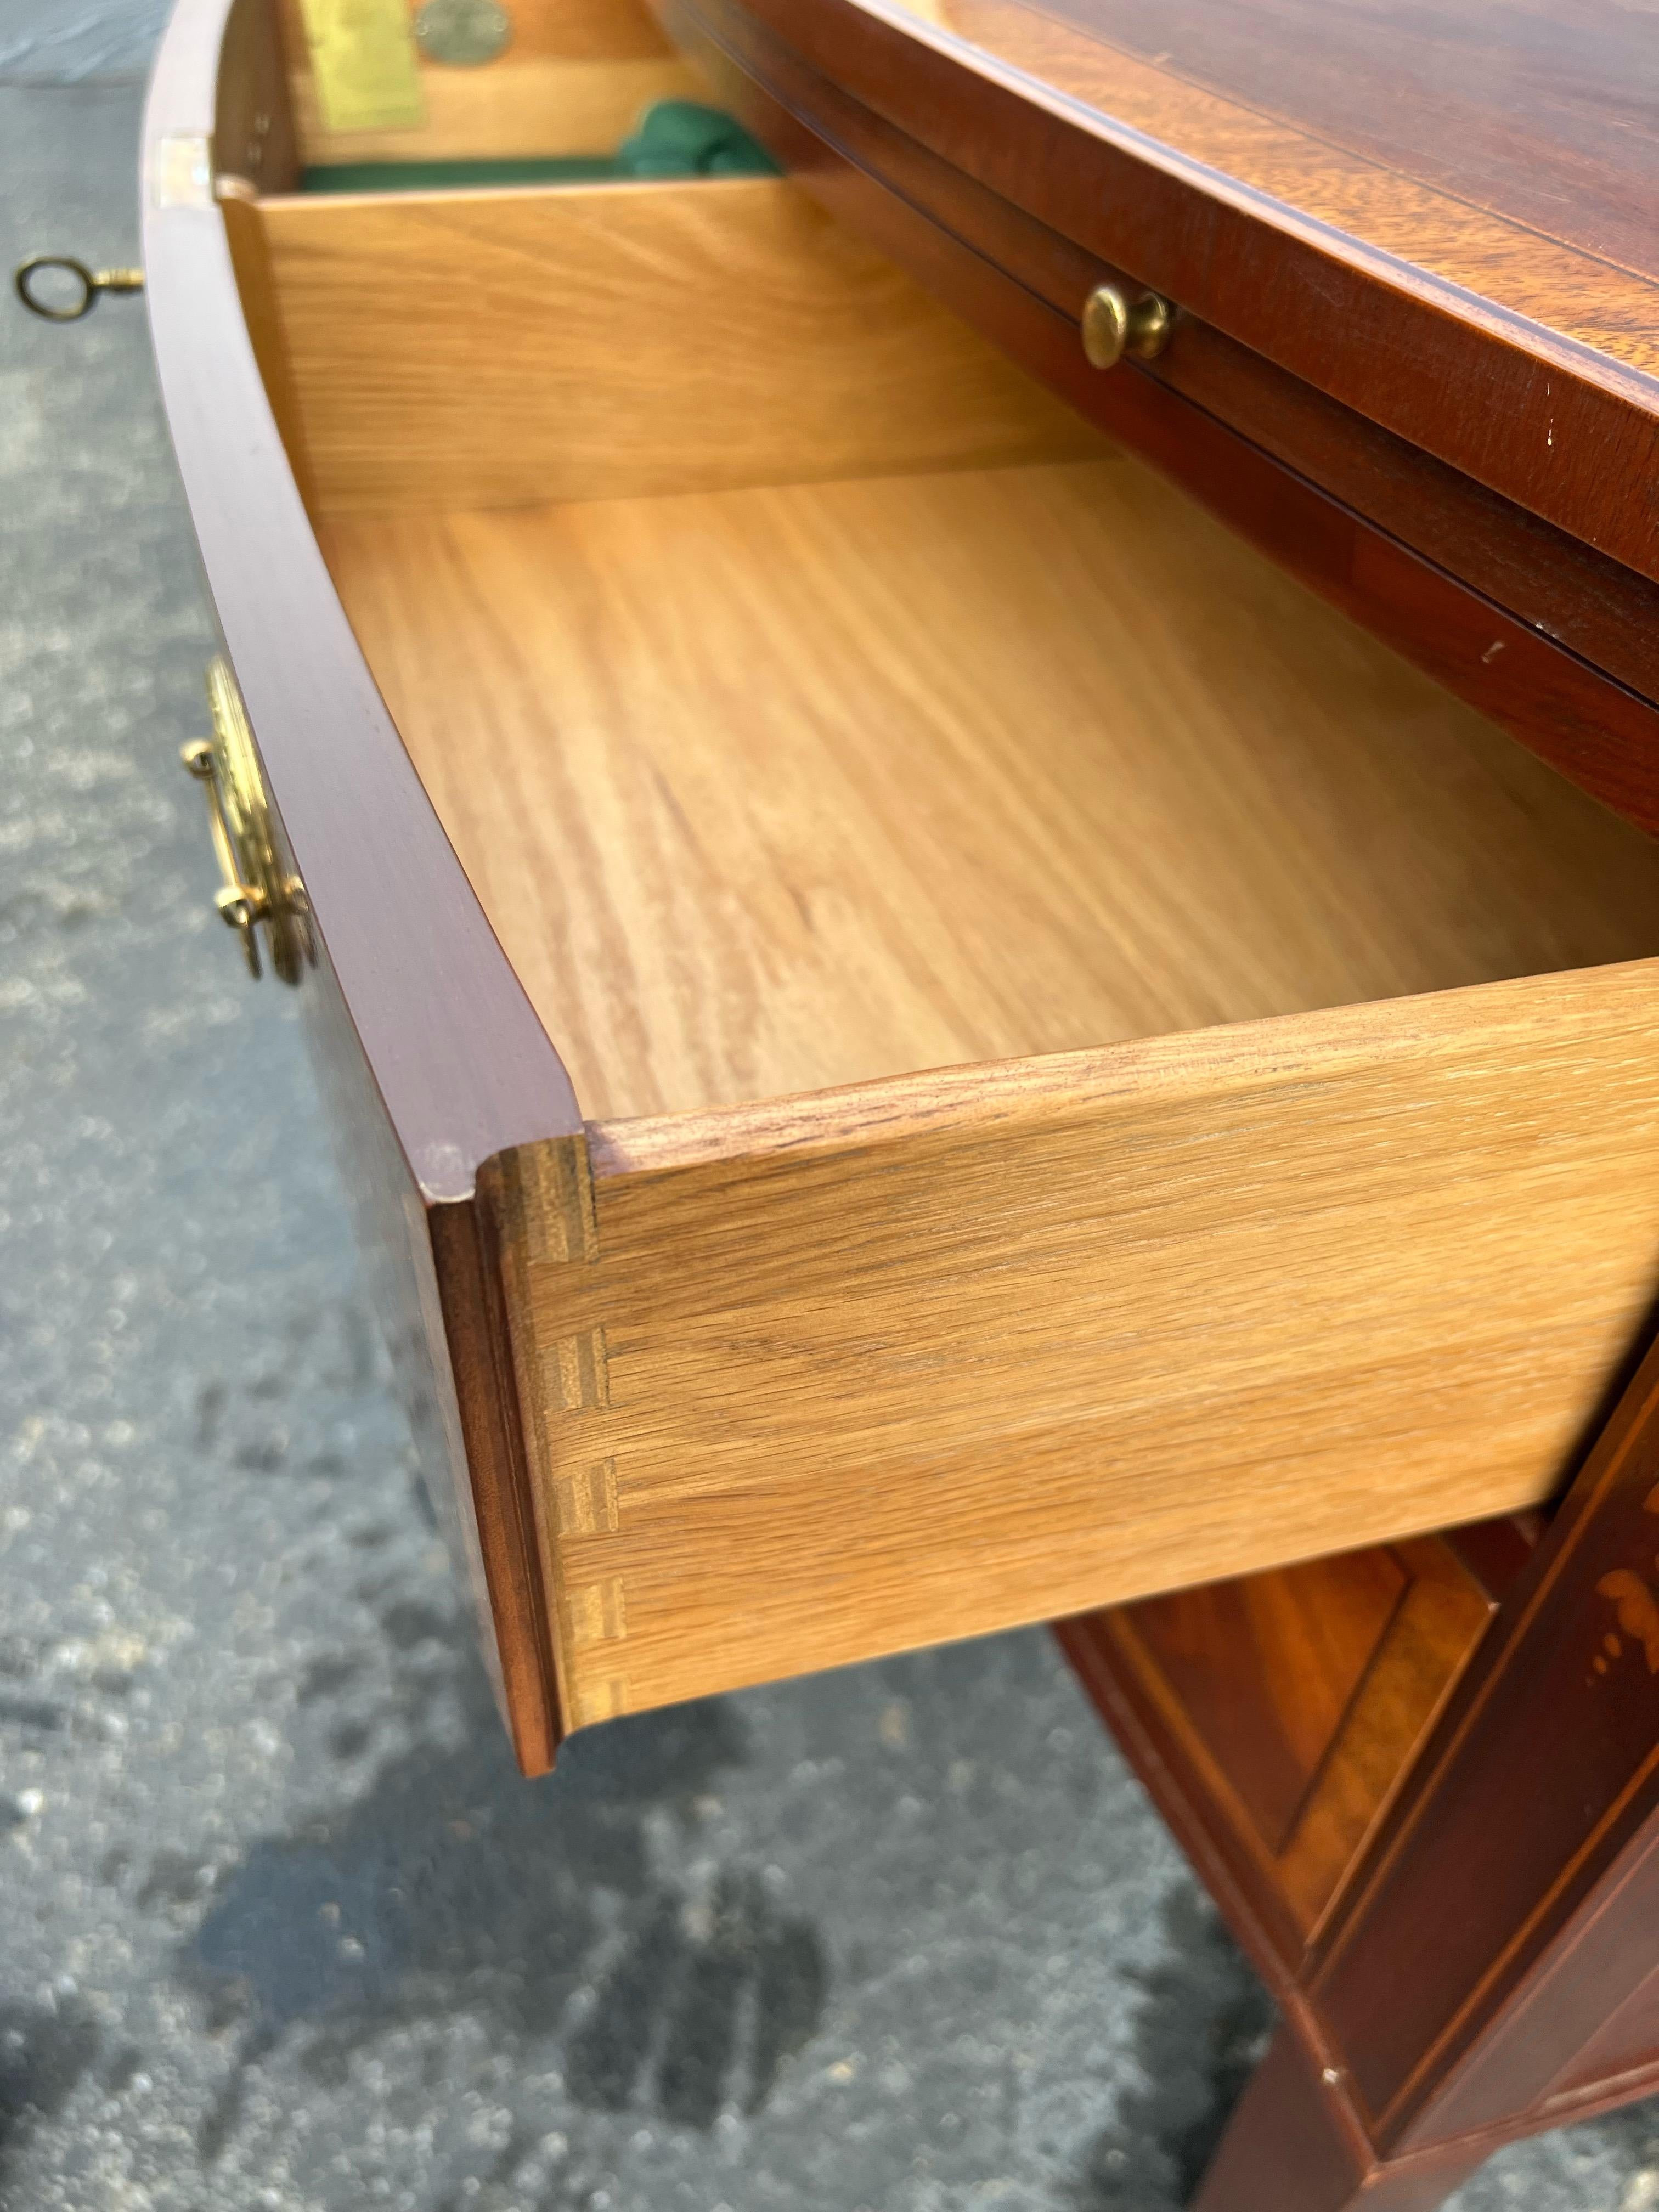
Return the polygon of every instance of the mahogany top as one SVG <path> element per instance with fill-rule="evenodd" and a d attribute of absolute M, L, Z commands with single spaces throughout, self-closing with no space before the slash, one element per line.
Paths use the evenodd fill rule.
<path fill-rule="evenodd" d="M 1325 143 L 1330 155 L 1350 155 L 1583 256 L 1652 281 L 1659 278 L 1659 234 L 1655 228 L 1659 149 L 1652 128 L 1659 103 L 1659 49 L 1643 15 L 1612 0 L 1443 0 L 1414 8 L 1370 0 L 1055 0 L 1042 12 L 1155 68 L 1175 88 L 1209 92 Z M 970 3 L 946 16 L 975 39 L 1000 15 L 1029 11 Z M 1656 355 L 1651 331 L 1623 333 L 1627 357 L 1650 368 Z M 1522 272 L 1516 269 L 1496 295 L 1503 298 Z"/>
<path fill-rule="evenodd" d="M 963 171 L 1177 304 L 1480 480 L 1649 575 L 1659 574 L 1659 146 L 1650 127 L 1659 97 L 1659 51 L 1648 15 L 1612 0 L 738 0 L 817 70 Z"/>

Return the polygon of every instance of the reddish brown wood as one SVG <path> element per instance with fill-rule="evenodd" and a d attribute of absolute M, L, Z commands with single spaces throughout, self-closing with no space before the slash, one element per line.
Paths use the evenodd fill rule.
<path fill-rule="evenodd" d="M 496 941 L 427 799 L 350 631 L 315 542 L 261 381 L 240 307 L 222 208 L 193 174 L 218 121 L 245 154 L 250 116 L 264 112 L 274 53 L 256 0 L 240 0 L 228 34 L 229 0 L 179 0 L 158 56 L 143 125 L 143 245 L 149 313 L 162 393 L 217 621 L 255 732 L 282 830 L 306 885 L 323 957 L 302 988 L 320 1064 L 347 1140 L 346 1175 L 433 1491 L 483 1604 L 485 1641 L 505 1687 L 520 1756 L 533 1768 L 550 1760 L 556 1733 L 544 1669 L 547 1647 L 498 1541 L 517 1510 L 512 1446 L 492 1408 L 493 1323 L 466 1224 L 479 1164 L 507 1146 L 580 1127 L 568 1079 Z"/>
<path fill-rule="evenodd" d="M 1046 12 L 1148 58 L 1186 82 L 1205 85 L 1480 208 L 1500 210 L 1541 234 L 1659 278 L 1659 248 L 1651 222 L 1659 176 L 1650 121 L 1659 100 L 1659 53 L 1650 39 L 1631 35 L 1627 12 L 1613 0 L 1521 0 L 1496 14 L 1485 0 L 1437 0 L 1433 8 L 1411 10 L 1383 0 L 1337 9 L 1313 0 L 1044 0 Z"/>
<path fill-rule="evenodd" d="M 1002 248 L 1020 250 L 1031 283 L 1016 282 L 957 233 L 988 228 L 992 196 L 893 131 L 724 0 L 665 0 L 665 19 L 715 77 L 724 98 L 830 210 L 861 230 L 1101 427 L 1137 450 L 1264 550 L 1603 800 L 1650 829 L 1659 829 L 1659 710 L 1632 682 L 1659 684 L 1659 588 L 1406 445 L 1212 331 L 1146 370 L 1136 364 L 1103 376 L 1083 359 L 1073 312 L 1055 307 L 1112 270 L 999 202 Z M 1329 479 L 1346 498 L 1334 498 L 1301 469 Z M 1426 544 L 1460 565 L 1457 574 L 1419 550 Z M 1230 409 L 1249 427 L 1243 436 L 1222 416 Z"/>
<path fill-rule="evenodd" d="M 1211 326 L 1189 319 L 1177 344 L 1155 362 L 1135 368 L 1186 396 L 1363 516 L 1624 684 L 1651 698 L 1659 697 L 1659 590 L 1650 581 L 1443 464 Z M 976 183 L 805 64 L 797 52 L 729 0 L 670 0 L 675 24 L 721 75 L 726 96 L 741 107 L 763 87 L 768 100 L 752 118 L 763 134 L 787 130 L 786 158 L 809 178 L 822 174 L 831 150 L 986 258 L 1075 325 L 1091 289 L 1123 273 Z"/>
<path fill-rule="evenodd" d="M 1634 1990 L 1595 2027 L 1581 2050 L 1550 2085 L 1544 2099 L 1547 2106 L 1557 2099 L 1570 2098 L 1631 2074 L 1650 2077 L 1659 2071 L 1659 1964 L 1656 1964 Z"/>
<path fill-rule="evenodd" d="M 1492 1531 L 1465 1547 L 1507 1591 L 1486 1634 L 1301 1960 L 1245 1830 L 1248 1818 L 1194 1754 L 1188 1717 L 1149 1693 L 1113 1614 L 1066 1626 L 1062 1638 L 1104 1712 L 1274 1986 L 1286 2016 L 1281 2043 L 1242 2107 L 1198 2203 L 1211 2212 L 1243 2212 L 1273 2201 L 1319 2212 L 1355 2202 L 1426 2207 L 1499 2142 L 1650 2093 L 1659 2080 L 1659 1349 L 1650 1353 L 1526 1565 Z M 1239 1737 L 1241 1756 L 1263 1739 L 1261 1722 Z"/>
<path fill-rule="evenodd" d="M 1505 1597 L 1528 1565 L 1548 1526 L 1548 1516 L 1538 1511 L 1469 1525 L 1446 1532 L 1445 1541 L 1455 1556 L 1494 1603 Z"/>
<path fill-rule="evenodd" d="M 1329 2081 L 1320 2053 L 1311 2050 L 1294 2024 L 1282 2027 L 1231 2118 L 1227 2130 L 1191 2204 L 1191 2212 L 1343 2212 L 1363 2203 L 1368 2212 L 1429 2212 L 1480 2162 L 1480 2149 L 1389 2169 L 1377 2161 L 1346 2104 L 1340 2081 Z"/>
<path fill-rule="evenodd" d="M 1417 2071 L 1421 2108 L 1394 2130 L 1401 2150 L 1502 2128 L 1518 2117 L 1542 2118 L 1558 2098 L 1623 2093 L 1619 2085 L 1650 2071 L 1654 2062 L 1651 1978 L 1659 1912 L 1659 1834 L 1650 1816 L 1644 1834 L 1616 1858 L 1574 1911 L 1568 1911 L 1506 2001 L 1492 2002 L 1489 1990 L 1478 1984 L 1462 2008 L 1472 2022 L 1490 2005 L 1489 2020 L 1478 2025 L 1461 2064 L 1432 2046 Z M 1510 1941 L 1524 1944 L 1528 1930 L 1518 1924 Z"/>
<path fill-rule="evenodd" d="M 276 9 L 264 0 L 233 0 L 225 20 L 216 82 L 214 131 L 215 163 L 219 173 L 245 178 L 260 192 L 292 191 L 299 180 L 300 158 L 280 26 Z"/>
<path fill-rule="evenodd" d="M 344 616 L 299 498 L 249 344 L 217 204 L 157 205 L 153 185 L 145 190 L 143 237 L 149 311 L 162 394 L 216 612 L 314 915 L 399 1141 L 432 1200 L 465 1198 L 478 1162 L 513 1143 L 578 1129 L 580 1120 L 564 1072 L 492 933 L 404 750 Z M 228 0 L 183 0 L 171 21 L 152 82 L 143 133 L 146 177 L 156 175 L 164 140 L 210 137 L 216 100 L 216 64 Z"/>
<path fill-rule="evenodd" d="M 1181 1730 L 1150 1697 L 1136 1669 L 1122 1663 L 1115 1638 L 1104 1632 L 1108 1616 L 1095 1614 L 1053 1623 L 1054 1637 L 1107 1726 L 1219 1908 L 1229 1926 L 1278 2001 L 1283 2003 L 1293 1988 L 1294 1961 L 1301 1955 L 1302 1936 L 1277 1885 L 1263 1878 L 1257 1856 L 1218 1790 L 1204 1787 Z"/>
<path fill-rule="evenodd" d="M 1210 326 L 1188 320 L 1177 347 L 1133 370 L 1181 392 L 1373 523 L 1630 689 L 1659 698 L 1659 587 L 1397 437 Z M 850 97 L 750 17 L 721 0 L 666 0 L 678 32 L 721 77 L 723 90 L 808 181 L 832 185 L 834 166 L 850 163 L 955 239 L 974 248 L 1076 325 L 1090 290 L 1122 273 L 987 190 Z"/>
<path fill-rule="evenodd" d="M 1310 1986 L 1335 2039 L 1349 2051 L 1356 2094 L 1380 2142 L 1407 2143 L 1436 2132 L 1489 2125 L 1540 2097 L 1652 1969 L 1659 1869 L 1659 1353 L 1650 1353 L 1497 1624 L 1476 1674 L 1465 1684 L 1383 1836 Z M 1415 1964 L 1403 1972 L 1400 1944 L 1409 1929 Z"/>
<path fill-rule="evenodd" d="M 1035 368 L 1310 580 L 1637 818 L 1659 824 L 1655 708 L 1607 672 L 1647 672 L 1649 644 L 1627 637 L 1647 587 L 1446 476 L 1448 460 L 1651 574 L 1651 409 L 1644 371 L 1561 331 L 1523 330 L 1515 287 L 1480 305 L 1382 265 L 1376 240 L 1317 236 L 1305 217 L 1216 182 L 1099 113 L 1038 112 L 1000 61 L 972 65 L 960 40 L 849 0 L 753 0 L 815 63 L 927 155 L 958 230 L 802 132 L 812 180 Z M 1370 1670 L 1344 1645 L 1311 1697 L 1286 1655 L 1297 1638 L 1257 1637 L 1255 1705 L 1177 1634 L 1163 1638 L 1163 1681 L 1124 1662 L 1131 1642 L 1068 1625 L 1067 1646 L 1284 2002 L 1286 2029 L 1236 2118 L 1200 2199 L 1206 2212 L 1334 2212 L 1352 2203 L 1422 2212 L 1498 2141 L 1644 2092 L 1659 2081 L 1653 1932 L 1659 1901 L 1659 1366 L 1649 1362 L 1530 1564 L 1502 1539 L 1465 1546 L 1466 1565 L 1502 1606 L 1476 1659 L 1314 1927 L 1265 1869 L 1321 1765 L 1316 1736 L 1341 1737 Z M 479 1164 L 499 1150 L 579 1127 L 568 1080 L 494 941 L 403 752 L 323 571 L 252 356 L 219 208 L 185 189 L 158 202 L 154 179 L 185 173 L 168 146 L 216 129 L 246 156 L 274 62 L 269 38 L 241 16 L 216 82 L 226 0 L 184 0 L 164 47 L 146 126 L 146 248 L 159 368 L 219 617 L 319 927 L 324 957 L 307 994 L 324 1071 L 349 1133 L 348 1176 L 428 1456 L 452 1471 L 454 1539 L 479 1585 L 521 1760 L 550 1760 L 557 1731 L 549 1634 L 532 1565 L 522 1441 L 512 1426 L 489 1226 L 473 1200 Z M 1098 380 L 1082 365 L 1063 288 L 1104 265 L 1189 276 L 1215 327 L 1158 371 Z M 1003 0 L 971 0 L 976 25 L 1010 27 L 1060 76 L 1086 69 L 1066 31 Z M 1386 1649 L 1395 1620 L 1365 1574 L 1353 1641 Z M 1216 1599 L 1177 1616 L 1225 1646 L 1241 1611 Z M 1539 637 L 1522 607 L 1566 607 L 1575 652 Z M 1538 476 L 1538 433 L 1547 421 L 1563 438 L 1559 475 Z M 1330 412 L 1330 398 L 1391 428 L 1393 443 Z M 1284 465 L 1313 453 L 1340 502 Z M 1170 1717 L 1209 1699 L 1208 1737 Z M 1455 547 L 1456 575 L 1422 554 L 1429 543 Z"/>
<path fill-rule="evenodd" d="M 1474 205 L 1450 185 L 1423 181 L 1325 135 L 1313 98 L 1277 117 L 1194 86 L 1161 58 L 1137 59 L 1110 42 L 1109 7 L 1086 0 L 1087 32 L 1015 0 L 950 0 L 942 24 L 883 0 L 708 0 L 711 22 L 745 10 L 864 105 L 991 192 L 1322 392 L 1646 575 L 1659 574 L 1651 488 L 1659 447 L 1659 395 L 1650 336 L 1659 291 L 1652 273 L 1530 228 L 1520 209 Z M 1376 12 L 1382 83 L 1423 65 L 1453 7 Z M 1553 144 L 1548 118 L 1523 108 L 1512 117 L 1516 178 Z M 1600 19 L 1602 75 L 1634 53 L 1640 30 L 1609 10 Z M 1298 56 L 1275 45 L 1267 66 L 1299 82 Z M 1503 116 L 1500 67 L 1485 112 L 1492 122 Z M 1227 13 L 1222 0 L 1196 9 L 1206 26 Z M 1643 179 L 1626 163 L 1626 185 L 1639 199 Z M 963 234 L 994 259 L 994 240 Z"/>
<path fill-rule="evenodd" d="M 1410 1582 L 1409 1573 L 1389 1549 L 1380 1548 L 1158 1597 L 1132 1609 L 1139 1641 L 1237 1793 L 1267 1850 L 1279 1852 Z"/>
<path fill-rule="evenodd" d="M 501 1261 L 492 1210 L 476 1198 L 425 1208 L 441 1330 L 453 1377 L 460 1449 L 449 1454 L 451 1465 L 464 1468 L 483 1586 L 482 1617 L 491 1625 L 501 1710 L 521 1770 L 529 1777 L 549 1771 L 563 1732 L 554 1666 L 554 1638 L 539 1573 L 528 1459 L 513 1380 Z"/>
<path fill-rule="evenodd" d="M 525 1475 L 514 1394 L 502 1386 L 499 1279 L 492 1271 L 488 1225 L 476 1199 L 428 1206 L 398 1146 L 325 953 L 304 986 L 305 1029 L 374 1311 L 390 1353 L 398 1394 L 408 1416 L 420 1466 L 451 1556 L 472 1596 L 500 1711 L 524 1771 L 539 1774 L 551 1765 L 561 1729 L 540 1592 L 525 1570 L 534 1552 L 524 1543 Z"/>
<path fill-rule="evenodd" d="M 1467 1532 L 1462 1546 L 1443 1537 L 1382 1547 L 1133 1603 L 1056 1625 L 1060 1642 L 1164 1812 L 1218 1893 L 1224 1884 L 1241 1933 L 1282 1998 L 1297 1988 L 1319 1931 L 1337 1911 L 1366 1835 L 1373 1831 L 1483 1635 L 1495 1601 L 1485 1580 L 1461 1555 L 1469 1552 L 1490 1569 L 1513 1573 L 1513 1553 L 1529 1553 L 1524 1534 L 1507 1522 Z"/>

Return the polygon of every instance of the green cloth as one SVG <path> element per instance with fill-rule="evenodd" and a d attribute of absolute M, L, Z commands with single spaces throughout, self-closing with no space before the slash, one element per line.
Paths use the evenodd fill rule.
<path fill-rule="evenodd" d="M 633 135 L 618 149 L 617 159 L 623 174 L 641 179 L 684 179 L 703 176 L 776 174 L 776 166 L 766 152 L 734 119 L 718 110 L 687 100 L 664 100 L 647 109 Z"/>
<path fill-rule="evenodd" d="M 763 149 L 733 119 L 717 110 L 688 100 L 665 100 L 653 106 L 615 155 L 343 163 L 314 166 L 302 172 L 301 190 L 318 193 L 453 190 L 519 185 L 775 174 L 776 167 Z"/>

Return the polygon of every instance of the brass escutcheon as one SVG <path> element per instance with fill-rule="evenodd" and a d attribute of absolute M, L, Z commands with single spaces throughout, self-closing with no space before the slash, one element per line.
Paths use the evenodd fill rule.
<path fill-rule="evenodd" d="M 1151 292 L 1132 304 L 1116 285 L 1106 283 L 1095 288 L 1084 306 L 1080 324 L 1083 349 L 1091 365 L 1101 369 L 1114 368 L 1127 355 L 1148 360 L 1159 354 L 1168 342 L 1174 324 L 1174 310 L 1169 301 Z"/>
<path fill-rule="evenodd" d="M 18 264 L 14 272 L 14 286 L 20 301 L 33 314 L 48 321 L 66 322 L 82 319 L 89 313 L 103 293 L 137 293 L 144 288 L 143 270 L 135 268 L 116 268 L 95 270 L 75 257 L 53 254 L 33 254 Z M 69 304 L 54 307 L 34 289 L 33 278 L 44 270 L 62 270 L 71 276 L 80 289 Z"/>
<path fill-rule="evenodd" d="M 213 735 L 187 743 L 180 750 L 184 765 L 206 792 L 211 837 L 223 881 L 214 904 L 223 920 L 239 933 L 251 975 L 258 979 L 263 971 L 259 930 L 266 931 L 271 965 L 279 980 L 295 986 L 315 957 L 308 907 L 300 879 L 283 868 L 262 771 L 252 733 L 233 676 L 223 659 L 216 657 L 206 675 Z"/>

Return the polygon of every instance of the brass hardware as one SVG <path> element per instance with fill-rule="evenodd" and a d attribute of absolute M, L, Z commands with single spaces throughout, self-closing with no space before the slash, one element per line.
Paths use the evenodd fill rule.
<path fill-rule="evenodd" d="M 426 106 L 407 0 L 299 0 L 313 85 L 325 129 L 333 132 L 416 129 L 426 124 Z"/>
<path fill-rule="evenodd" d="M 1174 311 L 1170 302 L 1150 292 L 1131 305 L 1119 287 L 1109 283 L 1097 286 L 1085 302 L 1081 317 L 1082 343 L 1088 360 L 1096 368 L 1107 369 L 1116 366 L 1127 354 L 1149 360 L 1161 352 L 1167 343 L 1174 323 Z"/>
<path fill-rule="evenodd" d="M 137 293 L 144 288 L 143 270 L 133 267 L 94 270 L 76 257 L 35 253 L 19 264 L 14 273 L 14 288 L 23 306 L 38 317 L 58 323 L 80 319 L 90 312 L 102 293 Z M 55 307 L 36 293 L 32 282 L 37 272 L 46 270 L 62 270 L 71 276 L 80 290 L 71 304 Z"/>
<path fill-rule="evenodd" d="M 280 980 L 291 985 L 300 982 L 305 964 L 315 963 L 308 908 L 300 878 L 284 871 L 257 750 L 234 678 L 222 659 L 216 659 L 208 670 L 207 686 L 214 732 L 180 749 L 184 766 L 205 788 L 212 839 L 224 885 L 215 896 L 216 909 L 240 937 L 250 974 L 257 979 L 262 973 L 259 928 L 266 928 L 272 968 Z"/>

